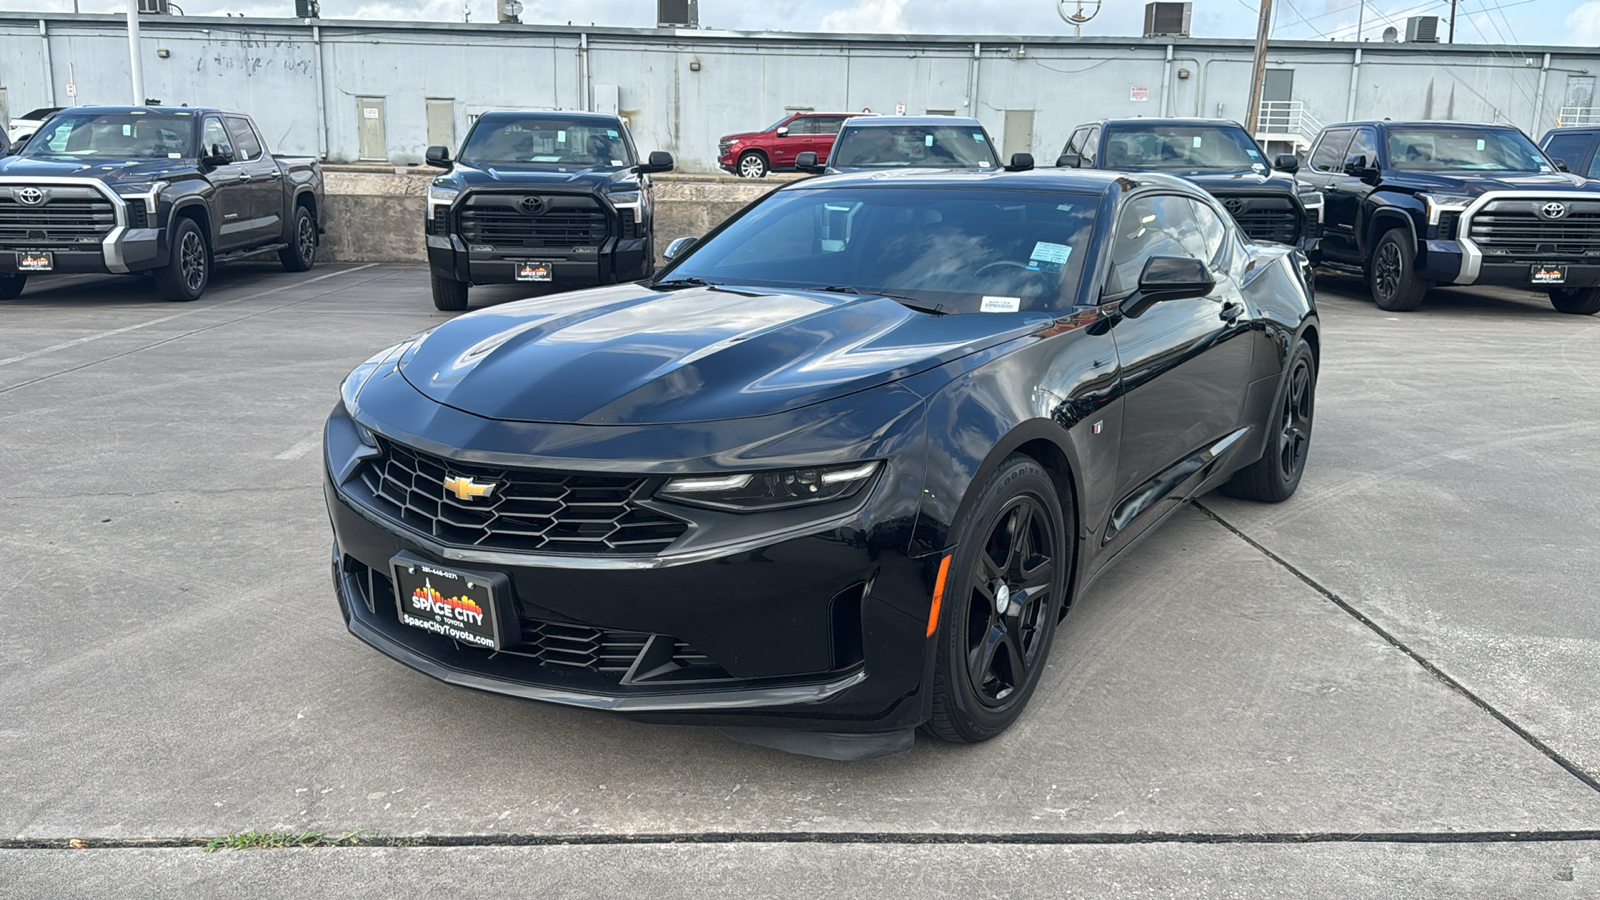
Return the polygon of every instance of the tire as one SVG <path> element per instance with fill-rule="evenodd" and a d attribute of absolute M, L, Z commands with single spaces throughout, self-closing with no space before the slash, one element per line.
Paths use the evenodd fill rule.
<path fill-rule="evenodd" d="M 160 296 L 170 301 L 187 302 L 197 300 L 208 287 L 212 261 L 209 245 L 197 222 L 191 218 L 184 217 L 176 219 L 171 236 L 171 256 L 167 264 L 153 271 L 156 287 Z"/>
<path fill-rule="evenodd" d="M 280 262 L 288 272 L 302 272 L 311 269 L 315 262 L 318 239 L 316 222 L 309 209 L 302 205 L 296 208 L 288 246 L 279 251 Z"/>
<path fill-rule="evenodd" d="M 761 178 L 766 176 L 771 169 L 765 156 L 759 152 L 749 151 L 739 157 L 737 163 L 737 171 L 740 177 L 747 178 Z"/>
<path fill-rule="evenodd" d="M 1594 315 L 1600 312 L 1600 287 L 1583 288 L 1551 289 L 1550 298 L 1553 305 L 1559 312 L 1576 315 Z"/>
<path fill-rule="evenodd" d="M 1073 529 L 1062 507 L 1055 483 L 1033 458 L 1013 454 L 991 475 L 957 533 L 957 548 L 949 563 L 936 637 L 936 662 L 932 696 L 932 716 L 922 729 L 938 738 L 957 743 L 978 743 L 1002 733 L 1020 717 L 1040 679 L 1065 599 Z"/>
<path fill-rule="evenodd" d="M 1420 305 L 1430 286 L 1427 282 L 1416 275 L 1415 268 L 1416 247 L 1409 240 L 1407 231 L 1401 228 L 1393 228 L 1383 233 L 1367 260 L 1366 272 L 1369 289 L 1378 307 L 1387 311 L 1412 311 Z"/>
<path fill-rule="evenodd" d="M 1268 446 L 1259 460 L 1235 473 L 1221 488 L 1223 494 L 1242 499 L 1273 503 L 1282 502 L 1294 494 L 1302 477 L 1310 448 L 1315 409 L 1316 361 L 1308 344 L 1301 339 L 1290 358 L 1282 390 L 1268 427 Z"/>
<path fill-rule="evenodd" d="M 27 274 L 14 274 L 0 275 L 0 300 L 9 300 L 18 297 L 22 292 L 26 284 Z"/>
<path fill-rule="evenodd" d="M 436 274 L 431 274 L 432 297 L 435 307 L 442 311 L 462 311 L 468 307 L 468 283 L 442 277 Z"/>

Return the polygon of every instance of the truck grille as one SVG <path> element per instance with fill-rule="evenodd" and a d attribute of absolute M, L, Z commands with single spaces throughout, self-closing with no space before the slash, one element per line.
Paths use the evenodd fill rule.
<path fill-rule="evenodd" d="M 1600 201 L 1575 202 L 1548 198 L 1525 200 L 1495 200 L 1472 216 L 1468 236 L 1487 255 L 1535 258 L 1600 255 Z M 1561 218 L 1551 219 L 1539 215 L 1540 208 L 1552 203 L 1562 203 L 1567 211 Z"/>
<path fill-rule="evenodd" d="M 638 505 L 634 500 L 648 479 L 634 476 L 498 468 L 464 464 L 431 455 L 379 438 L 380 454 L 364 462 L 353 485 L 364 487 L 368 504 L 391 519 L 448 544 L 522 551 L 603 555 L 645 555 L 660 552 L 687 531 L 687 522 Z M 467 476 L 476 485 L 494 484 L 489 494 L 465 501 L 444 487 L 446 478 Z"/>
<path fill-rule="evenodd" d="M 115 226 L 116 218 L 112 203 L 95 189 L 86 187 L 40 186 L 48 193 L 44 205 L 26 205 L 19 202 L 12 191 L 0 189 L 0 248 L 12 250 L 42 250 L 91 249 L 97 247 Z"/>
<path fill-rule="evenodd" d="M 1292 201 L 1283 196 L 1257 197 L 1227 195 L 1219 198 L 1245 234 L 1253 241 L 1294 244 L 1300 236 L 1300 216 Z"/>
<path fill-rule="evenodd" d="M 462 238 L 469 244 L 491 245 L 497 248 L 566 248 L 599 246 L 608 238 L 610 216 L 594 199 L 584 196 L 548 195 L 475 194 L 462 206 L 459 215 Z M 536 201 L 533 210 L 523 204 L 524 199 Z"/>

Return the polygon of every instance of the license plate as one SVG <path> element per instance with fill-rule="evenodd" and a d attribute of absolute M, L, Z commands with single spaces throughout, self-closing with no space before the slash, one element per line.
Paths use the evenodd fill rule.
<path fill-rule="evenodd" d="M 502 642 L 496 605 L 496 589 L 506 587 L 505 579 L 440 567 L 414 559 L 399 556 L 392 561 L 400 621 L 404 624 L 447 637 L 464 644 L 489 649 L 500 649 Z"/>
<path fill-rule="evenodd" d="M 553 272 L 551 264 L 546 262 L 520 262 L 515 264 L 515 280 L 526 282 L 549 282 L 553 280 Z"/>
<path fill-rule="evenodd" d="M 35 253 L 19 252 L 16 255 L 16 266 L 19 271 L 30 272 L 47 272 L 53 270 L 53 254 L 49 252 L 39 252 Z"/>
<path fill-rule="evenodd" d="M 1555 265 L 1549 266 L 1533 265 L 1530 272 L 1530 281 L 1534 284 L 1563 284 L 1567 279 L 1568 266 L 1563 265 Z"/>

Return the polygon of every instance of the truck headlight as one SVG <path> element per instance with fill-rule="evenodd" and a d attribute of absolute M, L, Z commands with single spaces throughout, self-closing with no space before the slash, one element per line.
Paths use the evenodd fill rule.
<path fill-rule="evenodd" d="M 427 198 L 429 206 L 429 215 L 432 216 L 434 207 L 442 205 L 447 206 L 455 202 L 461 192 L 459 188 L 435 184 L 429 186 Z"/>
<path fill-rule="evenodd" d="M 1425 201 L 1429 225 L 1439 225 L 1441 212 L 1462 212 L 1472 203 L 1475 198 L 1463 195 L 1420 193 L 1416 195 Z"/>
<path fill-rule="evenodd" d="M 638 223 L 642 222 L 643 216 L 642 208 L 643 200 L 643 193 L 637 189 L 632 191 L 620 191 L 607 194 L 607 198 L 619 212 L 625 215 L 631 210 L 633 222 Z"/>
<path fill-rule="evenodd" d="M 739 473 L 709 476 L 691 476 L 674 478 L 656 492 L 658 497 L 678 503 L 742 512 L 773 510 L 847 498 L 857 493 L 870 482 L 880 467 L 878 460 L 839 466 L 801 468 L 776 471 Z"/>

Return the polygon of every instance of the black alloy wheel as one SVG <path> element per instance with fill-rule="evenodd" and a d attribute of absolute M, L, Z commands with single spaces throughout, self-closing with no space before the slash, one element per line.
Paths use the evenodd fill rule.
<path fill-rule="evenodd" d="M 973 744 L 998 735 L 1019 718 L 1040 678 L 1063 605 L 1070 568 L 1070 526 L 1054 482 L 1036 460 L 1016 454 L 1006 459 L 989 479 L 958 535 L 958 547 L 949 562 L 938 630 L 932 717 L 924 730 L 944 740 Z"/>
<path fill-rule="evenodd" d="M 294 218 L 290 244 L 279 251 L 280 262 L 287 271 L 302 272 L 311 269 L 315 263 L 318 240 L 316 222 L 309 209 L 304 206 L 297 206 Z"/>
<path fill-rule="evenodd" d="M 16 298 L 21 294 L 25 286 L 27 278 L 25 274 L 18 273 L 14 274 L 0 275 L 0 300 L 7 300 Z"/>
<path fill-rule="evenodd" d="M 1415 248 L 1411 246 L 1407 232 L 1400 227 L 1384 232 L 1374 248 L 1368 263 L 1368 279 L 1371 292 L 1377 306 L 1385 311 L 1408 311 L 1417 309 L 1430 286 L 1415 274 Z"/>
<path fill-rule="evenodd" d="M 766 157 L 759 152 L 749 151 L 740 156 L 737 163 L 738 176 L 745 178 L 762 178 L 768 173 L 769 169 Z"/>
<path fill-rule="evenodd" d="M 171 256 L 167 264 L 154 272 L 157 289 L 160 295 L 167 300 L 186 302 L 198 299 L 204 292 L 208 284 L 211 265 L 210 250 L 196 220 L 185 217 L 176 219 L 172 232 Z"/>
<path fill-rule="evenodd" d="M 1268 442 L 1262 457 L 1252 464 L 1238 471 L 1221 489 L 1224 494 L 1238 498 L 1266 502 L 1282 502 L 1294 494 L 1303 475 L 1310 448 L 1315 411 L 1316 361 L 1307 343 L 1301 339 L 1291 357 L 1274 417 L 1268 422 Z"/>
<path fill-rule="evenodd" d="M 1550 298 L 1553 305 L 1559 312 L 1577 315 L 1594 315 L 1600 312 L 1600 287 L 1588 288 L 1559 288 L 1550 290 Z"/>

